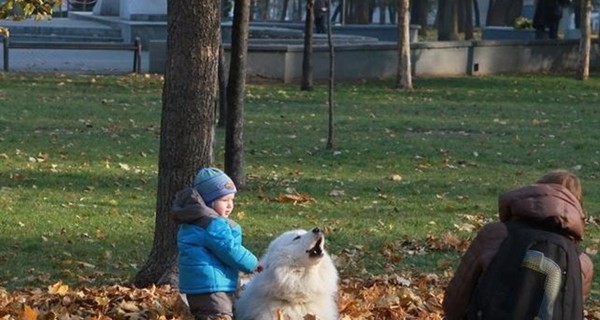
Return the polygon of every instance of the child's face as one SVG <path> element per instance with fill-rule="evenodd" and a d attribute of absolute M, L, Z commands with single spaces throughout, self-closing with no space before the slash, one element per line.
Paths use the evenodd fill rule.
<path fill-rule="evenodd" d="M 224 196 L 213 201 L 213 208 L 219 215 L 223 217 L 228 218 L 234 208 L 234 202 L 235 194 L 231 194 Z"/>

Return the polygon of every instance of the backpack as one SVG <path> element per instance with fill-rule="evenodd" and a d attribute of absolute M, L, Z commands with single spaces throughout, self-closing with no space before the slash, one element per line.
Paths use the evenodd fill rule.
<path fill-rule="evenodd" d="M 487 269 L 481 276 L 472 296 L 466 319 L 493 319 L 512 320 L 539 319 L 543 320 L 560 319 L 577 320 L 583 318 L 582 278 L 579 256 L 582 251 L 579 246 L 563 235 L 531 226 L 523 222 L 512 221 L 506 223 L 508 234 Z"/>

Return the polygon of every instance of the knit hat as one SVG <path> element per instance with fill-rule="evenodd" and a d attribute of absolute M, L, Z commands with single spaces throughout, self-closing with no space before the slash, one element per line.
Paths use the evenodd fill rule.
<path fill-rule="evenodd" d="M 213 167 L 201 169 L 197 174 L 194 180 L 193 186 L 201 196 L 204 201 L 208 206 L 212 207 L 212 202 L 217 199 L 229 194 L 233 194 L 237 192 L 236 187 L 231 178 L 222 171 Z"/>

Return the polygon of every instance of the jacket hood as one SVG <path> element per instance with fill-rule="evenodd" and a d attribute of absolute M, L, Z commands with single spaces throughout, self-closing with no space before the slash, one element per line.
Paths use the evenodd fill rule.
<path fill-rule="evenodd" d="M 499 217 L 502 222 L 513 220 L 528 220 L 534 222 L 540 222 L 552 218 L 558 226 L 577 241 L 583 240 L 584 228 L 584 220 L 585 216 L 581 204 L 571 192 L 561 185 L 555 184 L 535 184 L 505 192 L 499 196 Z"/>
<path fill-rule="evenodd" d="M 205 227 L 214 219 L 220 216 L 211 208 L 206 205 L 197 191 L 193 188 L 187 188 L 177 192 L 171 211 L 171 217 L 178 223 L 182 223 L 195 224 L 201 227 Z"/>

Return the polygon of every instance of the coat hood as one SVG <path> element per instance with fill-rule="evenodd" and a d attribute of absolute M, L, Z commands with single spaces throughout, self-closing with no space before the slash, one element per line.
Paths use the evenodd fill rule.
<path fill-rule="evenodd" d="M 534 184 L 506 192 L 499 196 L 499 217 L 502 222 L 513 220 L 526 220 L 536 222 L 547 221 L 550 217 L 564 231 L 575 240 L 580 241 L 583 239 L 584 229 L 584 220 L 585 216 L 582 206 L 575 196 L 567 189 L 561 185 L 555 184 Z"/>

